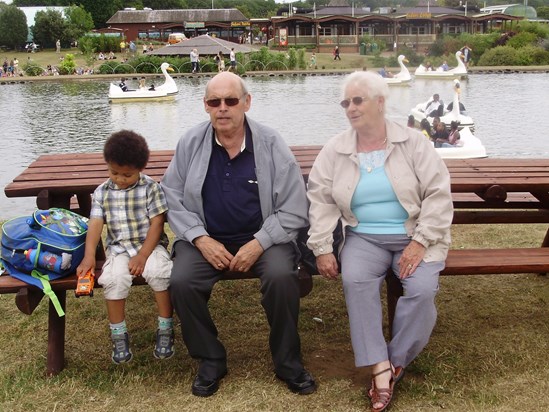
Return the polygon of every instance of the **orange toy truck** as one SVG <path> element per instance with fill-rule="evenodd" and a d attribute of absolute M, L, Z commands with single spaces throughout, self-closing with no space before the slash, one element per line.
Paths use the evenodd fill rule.
<path fill-rule="evenodd" d="M 81 277 L 79 277 L 77 281 L 77 285 L 75 291 L 75 296 L 77 297 L 84 296 L 88 296 L 93 297 L 93 291 L 95 276 L 91 270 Z"/>

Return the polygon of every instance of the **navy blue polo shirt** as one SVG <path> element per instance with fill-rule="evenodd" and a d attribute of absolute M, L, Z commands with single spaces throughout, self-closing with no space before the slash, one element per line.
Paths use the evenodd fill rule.
<path fill-rule="evenodd" d="M 215 141 L 215 132 L 212 137 L 212 152 L 207 173 L 202 190 L 203 204 L 206 222 L 206 228 L 210 236 L 221 242 L 232 243 L 244 243 L 253 239 L 253 235 L 259 230 L 262 224 L 262 220 L 257 179 L 255 172 L 255 164 L 251 132 L 246 124 L 245 149 L 231 160 L 226 150 Z"/>

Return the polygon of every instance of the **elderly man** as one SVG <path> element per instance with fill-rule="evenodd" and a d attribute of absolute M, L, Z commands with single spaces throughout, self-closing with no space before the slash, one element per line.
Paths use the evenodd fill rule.
<path fill-rule="evenodd" d="M 169 205 L 168 221 L 177 238 L 173 248 L 174 262 L 170 284 L 170 293 L 176 311 L 181 321 L 182 335 L 191 356 L 200 361 L 198 371 L 192 385 L 192 394 L 203 397 L 213 395 L 227 372 L 226 351 L 220 340 L 207 306 L 213 286 L 223 275 L 224 271 L 254 271 L 261 279 L 262 303 L 271 329 L 269 343 L 277 377 L 285 382 L 292 392 L 308 395 L 316 390 L 316 383 L 302 365 L 298 330 L 299 294 L 297 256 L 295 241 L 299 229 L 307 225 L 307 203 L 304 184 L 298 164 L 281 136 L 274 130 L 258 123 L 246 116 L 251 104 L 251 97 L 243 80 L 233 73 L 223 72 L 211 79 L 206 86 L 204 106 L 211 119 L 194 127 L 179 141 L 175 154 L 161 183 Z"/>

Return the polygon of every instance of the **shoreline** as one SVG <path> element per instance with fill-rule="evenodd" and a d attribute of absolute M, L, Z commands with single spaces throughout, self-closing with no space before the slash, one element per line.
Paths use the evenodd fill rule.
<path fill-rule="evenodd" d="M 0 77 L 0 85 L 15 84 L 49 81 L 83 81 L 113 79 L 118 79 L 122 76 L 132 80 L 137 80 L 141 77 L 152 78 L 162 78 L 162 74 L 133 73 L 135 74 L 107 74 L 73 75 L 37 76 Z M 241 77 L 266 77 L 299 76 L 319 76 L 344 75 L 360 69 L 356 68 L 352 69 L 328 70 L 329 69 L 306 70 L 278 71 L 253 71 L 247 72 Z M 499 74 L 534 73 L 549 73 L 549 66 L 476 66 L 468 68 L 468 74 Z M 203 73 L 174 73 L 170 74 L 173 78 L 186 77 L 191 78 L 212 77 L 218 72 L 207 72 Z"/>

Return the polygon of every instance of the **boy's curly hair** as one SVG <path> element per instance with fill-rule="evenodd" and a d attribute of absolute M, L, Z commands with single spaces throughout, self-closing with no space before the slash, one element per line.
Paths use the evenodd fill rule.
<path fill-rule="evenodd" d="M 146 141 L 144 137 L 130 130 L 122 130 L 112 134 L 107 140 L 104 146 L 103 153 L 104 158 L 107 163 L 114 163 L 121 166 L 132 166 L 140 170 L 144 169 L 149 159 L 150 152 Z"/>

